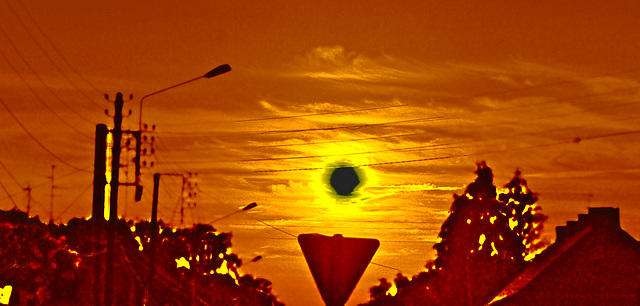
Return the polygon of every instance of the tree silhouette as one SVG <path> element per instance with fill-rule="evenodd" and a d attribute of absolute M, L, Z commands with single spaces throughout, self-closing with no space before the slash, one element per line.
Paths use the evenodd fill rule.
<path fill-rule="evenodd" d="M 525 245 L 524 256 L 532 256 L 540 250 L 546 247 L 546 243 L 540 239 L 544 222 L 548 217 L 542 213 L 541 207 L 536 205 L 538 199 L 536 195 L 528 188 L 526 180 L 522 179 L 520 170 L 517 169 L 513 178 L 509 183 L 504 186 L 508 192 L 500 194 L 498 198 L 501 202 L 506 203 L 507 208 L 510 209 L 511 215 L 510 225 L 513 226 L 513 230 L 523 239 L 523 244 Z"/>
<path fill-rule="evenodd" d="M 95 265 L 100 266 L 100 258 L 104 258 L 106 243 L 92 233 L 97 227 L 91 221 L 82 219 L 71 219 L 67 225 L 43 224 L 37 217 L 31 218 L 25 213 L 17 210 L 5 211 L 0 210 L 0 288 L 10 284 L 14 288 L 10 303 L 16 302 L 41 305 L 82 305 L 96 289 L 90 283 L 88 273 L 94 270 Z M 271 282 L 265 279 L 239 274 L 238 269 L 243 261 L 231 251 L 231 233 L 219 233 L 210 225 L 195 224 L 192 228 L 177 229 L 166 226 L 160 221 L 155 267 L 164 271 L 157 279 L 167 279 L 164 275 L 168 274 L 180 284 L 177 289 L 174 283 L 155 281 L 150 304 L 176 305 L 208 303 L 214 305 L 282 305 L 271 291 Z M 122 245 L 122 254 L 128 258 L 119 264 L 122 281 L 115 284 L 115 294 L 127 298 L 135 295 L 136 303 L 142 304 L 142 290 L 146 282 L 140 277 L 149 274 L 148 266 L 153 228 L 148 221 L 137 222 L 118 220 L 116 224 L 118 245 Z M 189 263 L 189 268 L 178 267 L 176 260 L 182 258 Z M 135 252 L 135 256 L 126 256 L 126 249 Z M 132 278 L 137 279 L 138 283 L 125 281 Z"/>
<path fill-rule="evenodd" d="M 157 255 L 157 266 L 163 267 L 173 273 L 176 278 L 186 285 L 199 297 L 213 305 L 282 305 L 271 291 L 271 282 L 261 278 L 254 278 L 250 275 L 240 275 L 238 269 L 242 264 L 242 260 L 235 254 L 231 252 L 231 233 L 219 233 L 212 225 L 196 224 L 192 228 L 176 229 L 164 225 L 160 221 L 161 232 L 158 238 Z M 135 230 L 132 234 L 138 238 L 143 247 L 143 252 L 149 252 L 151 245 L 150 241 L 152 230 L 150 223 L 146 221 L 135 223 Z M 168 300 L 172 300 L 171 292 L 158 288 L 154 290 L 153 295 Z M 188 267 L 177 267 L 177 262 L 180 258 L 189 263 Z"/>
<path fill-rule="evenodd" d="M 14 210 L 0 213 L 0 287 L 7 285 L 12 285 L 16 292 L 12 295 L 11 300 L 22 303 L 43 305 L 50 304 L 55 300 L 59 301 L 70 298 L 74 294 L 76 287 L 78 257 L 68 249 L 65 237 L 55 237 L 51 235 L 50 228 L 56 228 L 53 224 L 49 226 L 42 223 L 36 218 L 29 218 L 25 213 Z"/>
<path fill-rule="evenodd" d="M 399 273 L 394 282 L 398 290 L 395 297 L 380 292 L 391 287 L 385 279 L 381 279 L 381 284 L 372 288 L 370 305 L 410 305 L 441 304 L 456 305 L 460 304 L 479 305 L 484 303 L 522 270 L 525 265 L 525 255 L 535 253 L 534 248 L 539 245 L 540 231 L 546 218 L 535 205 L 537 198 L 526 186 L 526 181 L 520 177 L 520 171 L 516 171 L 516 175 L 505 187 L 505 191 L 499 195 L 493 183 L 493 172 L 484 162 L 477 163 L 476 180 L 467 186 L 465 193 L 461 196 L 454 195 L 454 201 L 450 209 L 450 214 L 441 227 L 440 242 L 434 245 L 438 255 L 435 260 L 427 264 L 428 271 L 415 276 L 410 280 Z"/>

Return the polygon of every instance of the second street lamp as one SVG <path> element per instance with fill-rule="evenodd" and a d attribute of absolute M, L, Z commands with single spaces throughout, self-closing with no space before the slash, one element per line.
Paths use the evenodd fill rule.
<path fill-rule="evenodd" d="M 253 202 L 249 204 L 238 210 L 234 212 L 219 218 L 214 220 L 208 223 L 211 225 L 216 222 L 229 217 L 238 213 L 245 211 L 247 211 L 258 206 L 257 203 Z"/>

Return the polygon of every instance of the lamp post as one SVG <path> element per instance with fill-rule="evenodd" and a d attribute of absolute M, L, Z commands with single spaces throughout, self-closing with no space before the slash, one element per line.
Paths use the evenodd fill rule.
<path fill-rule="evenodd" d="M 136 166 L 135 175 L 135 181 L 134 185 L 136 186 L 136 201 L 139 201 L 142 195 L 142 188 L 140 184 L 140 164 L 141 156 L 140 156 L 142 133 L 142 109 L 143 103 L 146 98 L 183 85 L 203 78 L 211 78 L 225 73 L 231 71 L 231 67 L 227 64 L 223 64 L 198 77 L 179 83 L 151 93 L 144 96 L 140 99 L 139 110 L 139 127 L 137 131 L 132 132 L 135 136 L 137 140 L 136 143 L 136 157 L 134 161 Z"/>
<path fill-rule="evenodd" d="M 142 192 L 139 179 L 140 170 L 140 153 L 142 126 L 142 107 L 143 103 L 146 98 L 157 94 L 183 85 L 203 78 L 211 78 L 227 72 L 231 71 L 231 67 L 227 64 L 223 64 L 198 77 L 179 83 L 151 93 L 144 96 L 140 99 L 139 112 L 139 128 L 136 132 L 138 136 L 136 146 L 136 190 L 136 196 L 137 200 L 141 196 Z M 154 264 L 155 258 L 156 240 L 158 232 L 157 216 L 158 190 L 159 189 L 160 173 L 156 173 L 154 176 L 154 190 L 152 208 L 151 227 L 152 233 L 151 240 L 150 270 L 145 297 L 145 301 L 148 301 L 151 293 L 155 269 Z M 173 175 L 171 174 L 163 174 L 166 175 Z"/>
<path fill-rule="evenodd" d="M 141 130 L 142 124 L 142 107 L 144 99 L 150 96 L 172 89 L 194 81 L 198 80 L 202 78 L 212 78 L 230 71 L 231 67 L 227 64 L 223 64 L 211 70 L 205 74 L 195 78 L 185 81 L 163 89 L 154 92 L 146 95 L 141 98 L 139 108 L 139 131 Z"/>

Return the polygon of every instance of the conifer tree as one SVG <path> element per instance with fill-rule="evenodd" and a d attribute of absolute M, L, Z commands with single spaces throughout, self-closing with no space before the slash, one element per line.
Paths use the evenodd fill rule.
<path fill-rule="evenodd" d="M 497 189 L 493 182 L 493 172 L 484 162 L 477 163 L 476 180 L 468 185 L 462 196 L 454 195 L 454 201 L 450 209 L 450 214 L 443 224 L 439 235 L 440 241 L 434 245 L 437 255 L 435 260 L 427 264 L 427 271 L 414 276 L 411 280 L 399 274 L 395 281 L 398 294 L 394 297 L 380 294 L 381 289 L 390 287 L 384 278 L 380 285 L 372 288 L 370 305 L 423 305 L 427 304 L 466 305 L 481 305 L 510 281 L 525 267 L 525 255 L 533 254 L 539 240 L 543 222 L 546 218 L 535 204 L 538 198 L 526 187 L 526 181 L 520 177 L 520 171 L 516 171 L 516 175 L 505 187 L 504 193 L 498 194 Z"/>

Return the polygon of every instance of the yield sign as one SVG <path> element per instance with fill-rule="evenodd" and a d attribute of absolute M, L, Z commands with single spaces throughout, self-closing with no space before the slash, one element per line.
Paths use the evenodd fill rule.
<path fill-rule="evenodd" d="M 348 299 L 381 243 L 377 239 L 357 238 L 346 238 L 341 235 L 335 235 L 331 237 L 318 234 L 302 234 L 298 236 L 298 241 L 321 295 L 326 305 L 331 306 L 344 305 Z"/>

